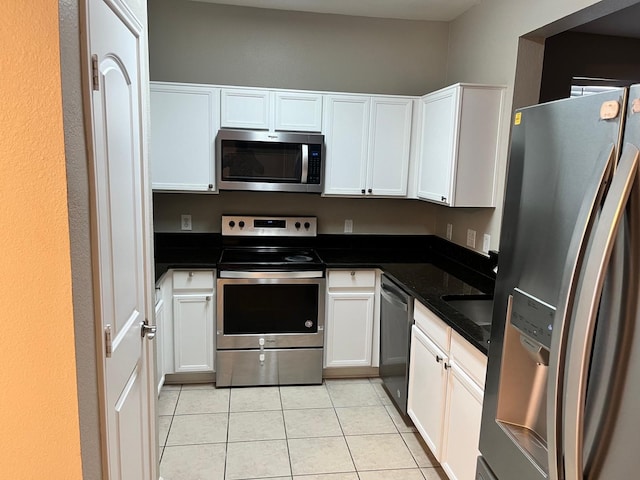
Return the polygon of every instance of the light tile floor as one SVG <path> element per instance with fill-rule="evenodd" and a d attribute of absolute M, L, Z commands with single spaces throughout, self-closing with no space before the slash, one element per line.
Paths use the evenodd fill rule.
<path fill-rule="evenodd" d="M 445 480 L 446 476 L 411 425 L 406 425 L 392 404 L 378 379 L 358 379 L 354 380 L 327 380 L 321 386 L 284 386 L 280 387 L 216 388 L 212 385 L 168 385 L 163 388 L 159 399 L 160 469 L 163 480 L 251 480 L 260 479 L 285 480 Z"/>

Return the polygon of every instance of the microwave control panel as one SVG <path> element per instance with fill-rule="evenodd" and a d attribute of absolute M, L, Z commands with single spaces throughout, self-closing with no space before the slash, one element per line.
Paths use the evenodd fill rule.
<path fill-rule="evenodd" d="M 308 147 L 309 149 L 308 170 L 307 183 L 312 184 L 321 184 L 322 155 L 322 145 L 318 144 L 310 144 Z"/>

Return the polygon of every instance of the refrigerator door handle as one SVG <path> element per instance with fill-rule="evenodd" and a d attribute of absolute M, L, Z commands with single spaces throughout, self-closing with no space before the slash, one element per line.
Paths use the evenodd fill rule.
<path fill-rule="evenodd" d="M 583 466 L 584 462 L 583 448 L 584 440 L 584 415 L 588 375 L 590 366 L 595 327 L 605 278 L 619 226 L 624 214 L 633 187 L 637 185 L 638 161 L 639 151 L 634 145 L 625 144 L 621 158 L 603 206 L 599 221 L 596 225 L 590 250 L 585 261 L 584 273 L 581 279 L 581 287 L 577 298 L 571 336 L 569 339 L 566 362 L 565 385 L 566 390 L 563 420 L 564 471 L 566 480 L 582 480 L 584 476 Z"/>
<path fill-rule="evenodd" d="M 586 199 L 578 216 L 578 224 L 584 227 L 575 231 L 569 247 L 568 252 L 578 252 L 567 257 L 575 259 L 565 266 L 562 285 L 566 286 L 558 298 L 565 299 L 558 307 L 554 321 L 554 329 L 550 352 L 547 403 L 547 441 L 549 476 L 549 480 L 559 480 L 563 479 L 562 452 L 562 415 L 563 387 L 564 379 L 563 375 L 566 357 L 567 341 L 571 315 L 573 311 L 581 269 L 597 215 L 597 211 L 602 202 L 614 170 L 616 159 L 615 145 L 611 145 L 609 151 L 605 153 L 608 157 L 605 168 L 598 180 L 600 186 L 598 192 L 591 200 Z"/>

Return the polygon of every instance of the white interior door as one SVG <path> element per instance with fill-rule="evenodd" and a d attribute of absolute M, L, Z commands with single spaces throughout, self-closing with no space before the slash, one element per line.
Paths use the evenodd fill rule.
<path fill-rule="evenodd" d="M 118 0 L 88 0 L 89 54 L 93 60 L 92 120 L 94 220 L 95 233 L 94 237 L 96 269 L 95 276 L 101 326 L 104 337 L 100 344 L 104 346 L 103 369 L 104 394 L 103 405 L 107 450 L 108 478 L 112 480 L 130 480 L 151 479 L 154 471 L 155 451 L 152 447 L 153 415 L 153 399 L 150 390 L 147 342 L 141 335 L 147 313 L 145 303 L 145 229 L 144 160 L 141 141 L 143 126 L 141 100 L 142 36 L 143 28 Z"/>

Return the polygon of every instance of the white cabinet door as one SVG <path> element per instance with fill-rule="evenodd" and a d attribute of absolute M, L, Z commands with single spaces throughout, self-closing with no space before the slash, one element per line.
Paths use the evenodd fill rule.
<path fill-rule="evenodd" d="M 337 292 L 328 294 L 328 306 L 327 319 L 325 327 L 325 367 L 366 366 L 371 366 L 372 355 L 374 305 L 375 293 L 371 292 Z"/>
<path fill-rule="evenodd" d="M 473 381 L 456 363 L 452 361 L 448 382 L 448 400 L 445 442 L 442 465 L 450 480 L 474 480 L 477 458 L 479 454 L 478 446 L 481 422 L 483 391 Z"/>
<path fill-rule="evenodd" d="M 332 195 L 361 195 L 365 193 L 367 165 L 370 110 L 371 97 L 363 96 L 336 95 L 325 97 L 325 139 L 326 157 L 324 193 Z"/>
<path fill-rule="evenodd" d="M 275 104 L 275 117 L 274 130 L 281 131 L 322 132 L 322 108 L 323 98 L 321 94 L 316 94 L 293 92 L 275 92 L 274 96 Z"/>
<path fill-rule="evenodd" d="M 174 351 L 175 373 L 213 371 L 214 367 L 213 294 L 201 294 L 199 295 L 173 295 L 174 309 Z"/>
<path fill-rule="evenodd" d="M 271 113 L 270 96 L 268 90 L 248 89 L 222 89 L 221 94 L 221 127 L 229 128 L 268 130 L 270 121 Z"/>
<path fill-rule="evenodd" d="M 367 186 L 367 192 L 371 189 L 370 194 L 382 196 L 406 196 L 407 188 L 411 134 L 413 99 L 374 97 L 371 103 L 371 129 L 369 163 Z"/>
<path fill-rule="evenodd" d="M 421 114 L 420 143 L 417 194 L 418 198 L 456 207 L 495 207 L 495 186 L 499 130 L 505 87 L 484 85 L 456 84 L 423 97 L 420 101 Z"/>
<path fill-rule="evenodd" d="M 219 127 L 219 89 L 201 86 L 157 83 L 151 83 L 150 88 L 150 111 L 151 115 L 150 152 L 152 186 L 153 190 L 215 191 L 215 160 L 214 139 Z"/>
<path fill-rule="evenodd" d="M 443 366 L 449 361 L 447 354 L 437 347 L 419 328 L 414 325 L 412 331 L 409 369 L 408 414 L 413 421 L 416 427 L 436 458 L 440 461 L 442 457 L 442 445 L 447 382 L 447 370 Z"/>
<path fill-rule="evenodd" d="M 450 205 L 453 183 L 454 143 L 457 136 L 457 118 L 459 89 L 449 88 L 435 94 L 425 96 L 421 99 L 422 117 L 421 147 L 418 192 L 418 197 Z"/>

